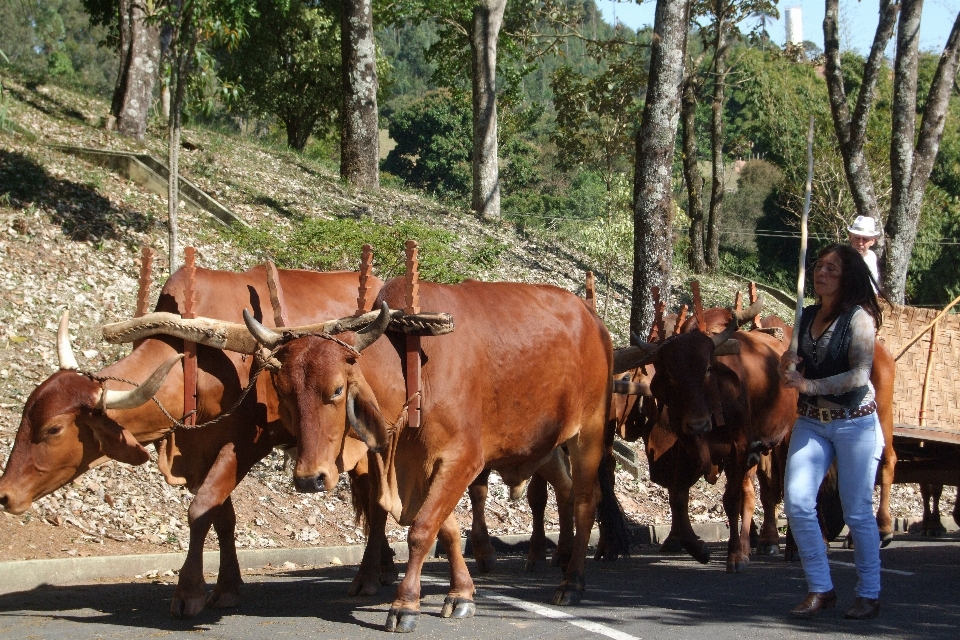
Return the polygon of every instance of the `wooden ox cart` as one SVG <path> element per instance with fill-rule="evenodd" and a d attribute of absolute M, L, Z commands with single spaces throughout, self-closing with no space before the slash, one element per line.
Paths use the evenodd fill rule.
<path fill-rule="evenodd" d="M 960 316 L 937 310 L 902 306 L 884 308 L 884 319 L 879 338 L 897 360 L 894 394 L 894 449 L 898 457 L 894 483 L 928 483 L 938 485 L 960 485 Z"/>

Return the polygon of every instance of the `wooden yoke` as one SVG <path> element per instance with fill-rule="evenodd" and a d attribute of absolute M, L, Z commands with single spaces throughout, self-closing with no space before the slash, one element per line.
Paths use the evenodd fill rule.
<path fill-rule="evenodd" d="M 149 311 L 149 301 L 150 287 L 152 283 L 152 267 L 155 254 L 155 250 L 149 247 L 143 246 L 141 253 L 141 261 L 138 293 L 136 303 L 135 317 L 142 317 Z M 135 350 L 143 340 L 139 340 L 132 343 Z"/>
<path fill-rule="evenodd" d="M 274 322 L 276 327 L 283 327 L 288 326 L 287 322 L 288 316 L 283 291 L 279 281 L 279 275 L 275 264 L 271 261 L 267 261 L 265 264 L 268 288 L 270 299 L 274 314 Z"/>
<path fill-rule="evenodd" d="M 586 275 L 585 294 L 585 298 L 587 306 L 596 313 L 596 300 L 595 277 L 592 271 L 587 271 Z"/>
<path fill-rule="evenodd" d="M 410 402 L 408 409 L 408 427 L 417 428 L 421 425 L 421 399 L 420 395 L 421 387 L 421 336 L 407 334 L 404 364 L 406 383 L 406 394 Z M 405 314 L 415 314 L 420 312 L 419 301 L 419 284 L 418 245 L 416 241 L 410 240 L 405 242 L 406 260 L 406 270 L 405 275 L 406 285 Z"/>
<path fill-rule="evenodd" d="M 359 275 L 359 285 L 357 303 L 357 310 L 354 316 L 360 316 L 371 310 L 372 302 L 368 296 L 371 288 L 367 283 L 372 270 L 372 246 L 365 243 L 362 247 L 360 268 Z"/>
<path fill-rule="evenodd" d="M 756 302 L 758 297 L 757 292 L 757 287 L 755 282 L 751 281 L 749 285 L 749 301 L 751 306 Z M 753 329 L 762 329 L 762 323 L 760 314 L 758 313 L 752 320 Z"/>
<path fill-rule="evenodd" d="M 689 308 L 687 304 L 683 304 L 678 314 L 672 334 L 672 335 L 676 335 L 680 334 L 683 324 L 687 317 L 688 309 Z"/>
<path fill-rule="evenodd" d="M 184 386 L 184 425 L 196 425 L 197 393 L 197 347 L 196 343 L 184 340 L 183 376 Z M 185 248 L 185 262 L 183 267 L 186 277 L 186 286 L 184 292 L 184 309 L 181 315 L 186 319 L 196 318 L 195 307 L 195 248 L 191 246 Z"/>

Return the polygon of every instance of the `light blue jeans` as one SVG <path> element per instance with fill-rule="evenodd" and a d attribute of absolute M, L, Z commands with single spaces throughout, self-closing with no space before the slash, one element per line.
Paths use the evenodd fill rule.
<path fill-rule="evenodd" d="M 872 502 L 877 467 L 883 448 L 883 438 L 876 413 L 858 418 L 837 420 L 825 423 L 813 418 L 799 417 L 793 428 L 786 467 L 784 503 L 786 513 L 799 553 L 810 592 L 826 592 L 833 588 L 825 546 L 816 513 L 816 500 L 819 486 L 834 458 L 837 462 L 839 492 L 845 520 L 854 540 L 854 557 L 858 579 L 856 596 L 874 599 L 879 597 L 880 581 L 879 533 Z"/>

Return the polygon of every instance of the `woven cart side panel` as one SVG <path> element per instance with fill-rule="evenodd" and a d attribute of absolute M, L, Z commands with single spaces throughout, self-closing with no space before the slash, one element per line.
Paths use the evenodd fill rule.
<path fill-rule="evenodd" d="M 934 351 L 934 364 L 930 375 L 926 415 L 927 426 L 949 429 L 960 433 L 960 415 L 957 410 L 960 395 L 960 315 L 948 314 L 939 321 L 937 340 Z M 924 378 L 930 346 L 929 331 L 906 352 L 897 363 L 894 391 L 894 418 L 897 423 L 918 425 Z M 938 310 L 909 307 L 894 306 L 884 308 L 884 321 L 879 334 L 880 340 L 894 356 L 919 331 L 937 316 Z"/>

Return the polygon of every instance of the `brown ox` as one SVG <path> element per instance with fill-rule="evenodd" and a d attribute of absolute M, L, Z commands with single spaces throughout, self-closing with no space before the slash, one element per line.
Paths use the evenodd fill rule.
<path fill-rule="evenodd" d="M 793 424 L 796 404 L 796 391 L 782 389 L 777 370 L 779 356 L 787 346 L 773 336 L 757 332 L 736 332 L 737 325 L 756 315 L 763 304 L 759 301 L 752 308 L 734 313 L 735 317 L 721 333 L 713 336 L 700 331 L 682 333 L 658 344 L 638 344 L 638 349 L 646 354 L 643 360 L 654 364 L 656 372 L 650 385 L 658 404 L 667 410 L 669 430 L 682 441 L 688 441 L 690 451 L 709 452 L 712 463 L 723 469 L 728 478 L 723 500 L 730 527 L 727 560 L 727 572 L 738 572 L 744 569 L 749 557 L 749 533 L 755 501 L 751 472 L 759 461 L 761 452 L 771 450 L 785 438 Z M 739 343 L 739 354 L 718 356 L 714 351 L 732 337 Z M 718 406 L 722 414 L 724 425 L 715 424 L 714 413 Z"/>
<path fill-rule="evenodd" d="M 616 374 L 613 414 L 618 417 L 618 434 L 626 441 L 645 440 L 651 481 L 667 489 L 671 511 L 671 530 L 660 546 L 660 553 L 675 553 L 685 550 L 702 564 L 710 561 L 710 549 L 694 532 L 689 514 L 689 492 L 701 476 L 713 484 L 722 470 L 713 464 L 714 460 L 722 458 L 727 446 L 721 442 L 715 444 L 713 432 L 701 438 L 677 438 L 669 429 L 669 410 L 659 410 L 649 386 L 656 370 L 653 364 Z M 770 453 L 761 457 L 755 473 L 751 469 L 750 482 L 756 477 L 759 481 L 764 516 L 760 530 L 755 535 L 751 512 L 744 510 L 744 518 L 751 518 L 751 546 L 756 546 L 757 555 L 770 555 L 778 553 L 777 506 L 782 497 L 782 473 L 785 448 L 779 445 Z M 733 316 L 728 309 L 712 308 L 703 311 L 708 334 L 719 333 L 729 324 Z M 700 330 L 695 316 L 690 316 L 679 331 L 686 333 Z M 664 316 L 666 335 L 673 334 L 676 315 Z M 774 315 L 763 320 L 763 327 L 783 325 Z M 615 362 L 629 356 L 631 348 L 616 351 Z"/>
<path fill-rule="evenodd" d="M 458 329 L 447 336 L 422 342 L 422 426 L 403 428 L 402 414 L 407 400 L 401 356 L 405 350 L 401 338 L 377 339 L 378 332 L 343 336 L 355 345 L 318 337 L 303 337 L 283 343 L 283 338 L 248 321 L 251 331 L 265 345 L 283 344 L 275 355 L 282 365 L 274 379 L 281 401 L 281 415 L 301 442 L 295 473 L 296 485 L 302 490 L 329 490 L 335 484 L 335 462 L 346 432 L 368 444 L 378 465 L 381 501 L 402 525 L 408 525 L 409 566 L 385 621 L 387 631 L 413 631 L 419 619 L 421 567 L 437 535 L 447 550 L 451 571 L 450 588 L 441 614 L 445 617 L 470 617 L 475 612 L 473 583 L 461 554 L 458 524 L 452 512 L 464 491 L 484 468 L 495 469 L 510 486 L 526 480 L 562 443 L 568 446 L 573 476 L 575 532 L 573 552 L 552 602 L 572 605 L 582 597 L 585 554 L 597 503 L 597 473 L 608 437 L 606 421 L 610 398 L 612 351 L 606 328 L 578 297 L 557 287 L 469 281 L 456 285 L 420 283 L 420 302 L 423 307 L 452 313 Z M 404 280 L 388 281 L 377 300 L 396 309 L 404 306 Z M 604 505 L 616 512 L 612 485 L 600 482 Z"/>
<path fill-rule="evenodd" d="M 237 605 L 241 580 L 234 539 L 235 513 L 229 495 L 247 472 L 275 446 L 294 444 L 294 439 L 279 423 L 276 396 L 268 375 L 262 375 L 241 406 L 221 422 L 196 430 L 176 430 L 174 439 L 163 440 L 170 431 L 170 422 L 153 402 L 147 402 L 153 391 L 138 399 L 142 406 L 106 401 L 106 410 L 100 410 L 101 385 L 89 377 L 64 369 L 40 384 L 28 398 L 15 443 L 0 483 L 0 506 L 13 513 L 22 513 L 35 501 L 109 458 L 133 464 L 145 463 L 149 456 L 143 445 L 155 443 L 167 482 L 185 485 L 196 495 L 189 508 L 190 546 L 171 604 L 173 615 L 193 616 L 206 605 L 217 607 Z M 239 323 L 244 308 L 252 308 L 257 316 L 273 319 L 264 266 L 240 273 L 196 269 L 196 312 L 201 315 Z M 279 275 L 281 288 L 297 295 L 287 295 L 289 320 L 299 324 L 354 312 L 359 282 L 357 273 L 321 273 L 280 270 Z M 216 349 L 198 347 L 198 425 L 229 409 L 247 384 L 254 359 Z M 184 349 L 182 339 L 159 335 L 145 339 L 130 354 L 95 375 L 141 381 Z M 220 542 L 220 568 L 215 588 L 207 598 L 202 569 L 203 542 L 212 524 Z M 175 416 L 183 415 L 183 369 L 176 366 L 156 393 L 156 398 Z M 185 276 L 180 270 L 163 285 L 156 311 L 178 313 L 183 307 Z M 64 330 L 61 342 L 61 366 L 76 367 Z M 126 385 L 111 380 L 105 383 L 110 395 Z M 336 463 L 351 469 L 355 462 L 341 459 Z M 362 458 L 364 448 L 356 448 Z M 243 337 L 252 342 L 244 329 Z"/>

